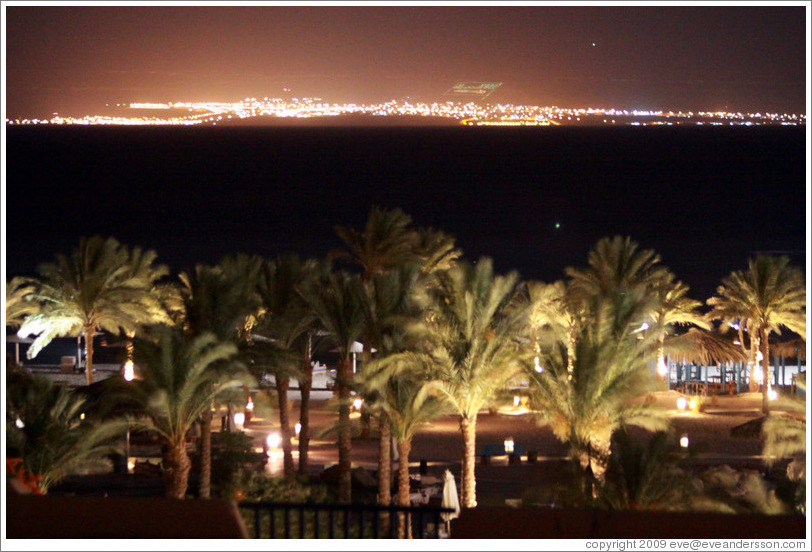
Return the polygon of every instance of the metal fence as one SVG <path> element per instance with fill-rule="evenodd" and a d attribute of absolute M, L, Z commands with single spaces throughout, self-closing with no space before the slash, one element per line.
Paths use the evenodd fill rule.
<path fill-rule="evenodd" d="M 253 515 L 245 518 L 247 528 L 254 538 L 325 538 L 329 539 L 352 538 L 398 538 L 399 519 L 406 519 L 406 527 L 411 527 L 411 538 L 442 538 L 447 536 L 442 514 L 454 511 L 449 509 L 433 506 L 416 507 L 386 506 L 370 504 L 298 504 L 260 501 L 262 502 L 239 502 L 239 509 L 252 511 Z"/>

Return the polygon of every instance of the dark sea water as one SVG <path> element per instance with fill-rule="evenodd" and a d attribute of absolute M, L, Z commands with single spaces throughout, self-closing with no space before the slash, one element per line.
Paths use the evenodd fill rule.
<path fill-rule="evenodd" d="M 587 252 L 600 237 L 623 233 L 661 254 L 664 263 L 692 287 L 694 298 L 705 300 L 729 271 L 745 267 L 748 256 L 756 251 L 784 251 L 800 266 L 806 266 L 805 253 L 805 132 L 803 128 L 640 128 L 237 128 L 7 127 L 7 213 L 6 259 L 9 276 L 33 271 L 37 264 L 74 248 L 80 235 L 109 234 L 128 244 L 154 248 L 163 262 L 180 271 L 198 262 L 214 263 L 226 253 L 248 252 L 269 256 L 290 252 L 319 257 L 341 244 L 332 230 L 335 224 L 362 226 L 372 204 L 403 208 L 420 225 L 437 227 L 456 236 L 467 257 L 492 256 L 499 271 L 518 269 L 524 278 L 551 281 L 562 277 L 564 266 L 585 265 Z"/>

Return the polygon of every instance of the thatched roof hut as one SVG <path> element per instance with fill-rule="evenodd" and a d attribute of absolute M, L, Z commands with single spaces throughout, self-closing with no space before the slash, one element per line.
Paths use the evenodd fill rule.
<path fill-rule="evenodd" d="M 799 358 L 804 361 L 806 360 L 806 342 L 802 337 L 799 337 L 786 341 L 775 342 L 770 344 L 770 350 L 771 356 L 789 358 Z"/>
<path fill-rule="evenodd" d="M 729 336 L 693 327 L 684 334 L 668 338 L 664 345 L 667 352 L 671 358 L 688 363 L 693 363 L 705 366 L 730 362 L 747 362 L 748 358 L 741 348 Z"/>

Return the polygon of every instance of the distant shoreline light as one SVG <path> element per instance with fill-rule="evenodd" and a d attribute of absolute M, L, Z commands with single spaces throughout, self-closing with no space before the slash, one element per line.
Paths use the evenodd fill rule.
<path fill-rule="evenodd" d="M 591 124 L 625 126 L 672 125 L 740 125 L 744 126 L 777 125 L 801 126 L 806 124 L 806 115 L 767 113 L 749 113 L 714 111 L 629 110 L 592 108 L 568 108 L 499 104 L 458 103 L 449 101 L 431 103 L 396 101 L 374 104 L 330 104 L 318 98 L 309 98 L 285 100 L 277 98 L 247 98 L 238 102 L 142 102 L 119 104 L 112 108 L 138 111 L 153 110 L 170 112 L 173 116 L 109 114 L 73 117 L 56 114 L 50 119 L 6 119 L 6 125 L 54 124 L 59 125 L 213 125 L 260 117 L 305 119 L 346 115 L 359 115 L 405 117 L 428 117 L 450 119 L 464 126 L 534 126 Z"/>

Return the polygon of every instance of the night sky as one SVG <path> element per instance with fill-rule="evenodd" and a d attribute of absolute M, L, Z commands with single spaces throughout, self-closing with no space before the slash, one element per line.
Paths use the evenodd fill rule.
<path fill-rule="evenodd" d="M 330 102 L 370 102 L 410 98 L 423 101 L 443 100 L 443 93 L 457 80 L 503 82 L 490 101 L 520 104 L 637 109 L 683 109 L 805 113 L 807 7 L 679 6 L 584 7 L 530 6 L 506 7 L 460 5 L 452 7 L 323 6 L 177 7 L 44 7 L 35 5 L 6 8 L 6 117 L 50 117 L 53 112 L 77 116 L 97 113 L 105 103 L 163 101 L 234 101 L 249 97 L 319 97 Z"/>
<path fill-rule="evenodd" d="M 663 254 L 664 261 L 704 299 L 730 270 L 743 268 L 752 251 L 787 251 L 795 262 L 808 264 L 809 186 L 802 137 L 788 138 L 789 129 L 729 129 L 732 133 L 662 133 L 652 142 L 638 134 L 586 134 L 577 129 L 535 136 L 494 132 L 421 135 L 375 134 L 286 134 L 281 132 L 217 134 L 221 126 L 197 135 L 177 129 L 101 130 L 84 135 L 76 128 L 8 128 L 4 172 L 4 264 L 13 276 L 74 247 L 80 235 L 113 235 L 128 244 L 155 248 L 163 261 L 180 270 L 193 261 L 216 262 L 220 254 L 244 251 L 267 255 L 292 248 L 307 256 L 338 246 L 333 224 L 362 225 L 372 204 L 405 209 L 419 225 L 436 227 L 457 236 L 468 258 L 492 254 L 500 271 L 517 268 L 528 278 L 559 279 L 565 265 L 584 263 L 588 247 L 603 235 L 626 234 Z M 97 114 L 106 103 L 189 101 L 237 101 L 246 97 L 320 97 L 329 102 L 442 101 L 452 83 L 468 80 L 504 83 L 487 101 L 575 107 L 807 113 L 807 58 L 809 6 L 497 7 L 469 6 L 447 7 L 76 7 L 6 6 L 5 114 L 10 118 Z"/>

